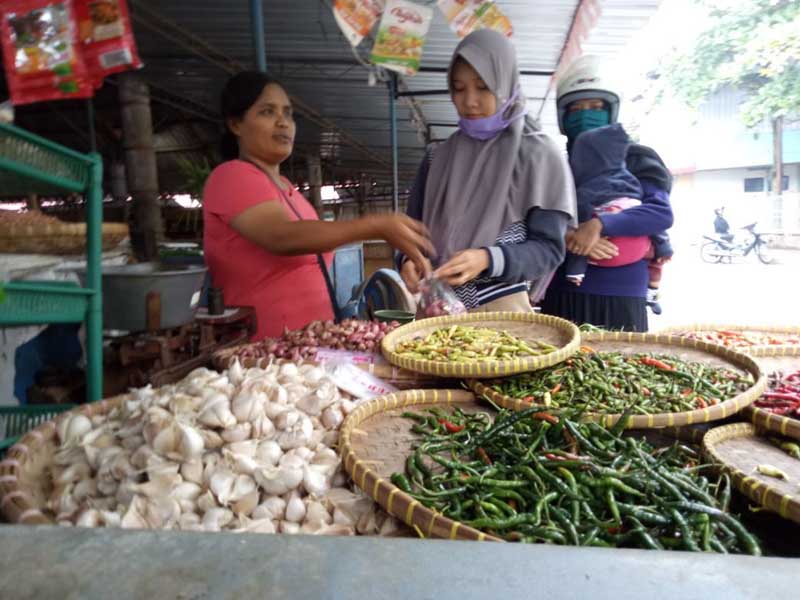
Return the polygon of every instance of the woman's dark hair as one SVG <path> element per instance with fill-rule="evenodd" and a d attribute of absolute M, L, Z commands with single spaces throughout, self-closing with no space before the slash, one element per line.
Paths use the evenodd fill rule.
<path fill-rule="evenodd" d="M 280 85 L 278 81 L 263 72 L 255 71 L 242 71 L 229 79 L 221 93 L 220 110 L 224 121 L 223 125 L 225 129 L 222 138 L 220 148 L 223 160 L 232 160 L 239 157 L 239 150 L 237 137 L 229 130 L 228 120 L 233 118 L 238 119 L 243 118 L 245 114 L 255 103 L 267 85 L 272 84 Z"/>

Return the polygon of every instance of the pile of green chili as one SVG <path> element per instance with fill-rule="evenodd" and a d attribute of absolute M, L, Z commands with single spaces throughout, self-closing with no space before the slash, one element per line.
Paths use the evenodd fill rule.
<path fill-rule="evenodd" d="M 582 352 L 557 366 L 496 381 L 491 384 L 492 389 L 504 395 L 547 406 L 560 407 L 568 406 L 582 411 L 620 415 L 629 406 L 634 413 L 645 414 L 691 411 L 715 405 L 737 395 L 752 386 L 752 377 L 727 369 L 696 362 L 682 361 L 670 356 L 645 354 L 626 354 L 619 352 L 596 352 L 584 347 Z"/>
<path fill-rule="evenodd" d="M 399 343 L 395 352 L 404 357 L 422 360 L 452 362 L 495 361 L 543 355 L 556 351 L 555 347 L 544 342 L 527 342 L 504 331 L 468 326 L 455 325 L 435 330 L 423 338 L 418 338 Z"/>
<path fill-rule="evenodd" d="M 403 417 L 416 421 L 411 429 L 422 437 L 407 459 L 405 473 L 394 473 L 391 479 L 394 484 L 430 508 L 450 518 L 510 541 L 537 542 L 589 546 L 626 547 L 761 554 L 758 542 L 728 510 L 732 483 L 725 474 L 712 484 L 697 464 L 698 456 L 691 448 L 677 444 L 665 449 L 655 449 L 644 440 L 621 436 L 622 425 L 607 429 L 596 423 L 583 423 L 568 416 L 533 408 L 518 412 L 501 410 L 493 420 L 487 413 L 468 414 L 457 408 L 452 414 L 435 408 L 423 413 L 403 413 Z"/>

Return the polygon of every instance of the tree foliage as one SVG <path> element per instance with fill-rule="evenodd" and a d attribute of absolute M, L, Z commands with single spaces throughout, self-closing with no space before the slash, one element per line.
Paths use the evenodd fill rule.
<path fill-rule="evenodd" d="M 706 98 L 721 88 L 732 87 L 746 92 L 746 99 L 742 107 L 742 118 L 749 127 L 780 116 L 800 115 L 800 0 L 697 0 L 708 10 L 709 26 L 701 33 L 692 49 L 669 60 L 663 71 L 674 95 L 684 100 L 691 106 L 696 107 Z"/>

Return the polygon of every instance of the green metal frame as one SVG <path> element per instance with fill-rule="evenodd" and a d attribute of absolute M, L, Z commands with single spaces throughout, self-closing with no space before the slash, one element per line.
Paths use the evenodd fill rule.
<path fill-rule="evenodd" d="M 14 126 L 0 123 L 0 194 L 18 194 L 23 186 L 26 192 L 51 193 L 55 191 L 85 193 L 87 201 L 87 273 L 86 286 L 78 292 L 45 282 L 25 285 L 24 293 L 49 295 L 51 300 L 61 298 L 73 300 L 76 293 L 86 297 L 87 305 L 85 314 L 87 367 L 87 402 L 102 399 L 102 380 L 103 376 L 102 357 L 102 183 L 103 165 L 101 156 L 96 153 L 82 154 Z M 5 310 L 0 302 L 0 326 L 23 325 L 10 310 Z M 48 316 L 43 314 L 41 318 L 25 318 L 25 324 L 46 324 L 59 321 L 48 320 Z M 21 292 L 11 283 L 5 286 L 8 294 Z"/>

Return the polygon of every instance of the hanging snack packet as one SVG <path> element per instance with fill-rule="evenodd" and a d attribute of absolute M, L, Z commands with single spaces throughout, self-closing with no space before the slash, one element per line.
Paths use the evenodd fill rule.
<path fill-rule="evenodd" d="M 79 25 L 79 38 L 81 42 L 86 63 L 95 87 L 99 89 L 105 77 L 114 73 L 141 67 L 131 26 L 126 0 L 75 0 L 76 11 Z"/>
<path fill-rule="evenodd" d="M 476 30 L 484 28 L 494 30 L 508 37 L 512 37 L 513 29 L 511 22 L 492 0 L 438 0 L 437 4 L 455 33 L 462 38 Z"/>
<path fill-rule="evenodd" d="M 426 7 L 404 0 L 388 0 L 382 18 L 370 58 L 373 63 L 406 75 L 414 75 L 419 69 L 423 47 L 432 17 L 433 11 Z"/>
<path fill-rule="evenodd" d="M 419 287 L 421 296 L 417 304 L 417 309 L 416 318 L 419 319 L 440 316 L 461 314 L 467 312 L 465 306 L 458 298 L 454 290 L 446 283 L 434 277 L 428 277 L 421 281 Z"/>
<path fill-rule="evenodd" d="M 385 0 L 336 0 L 334 4 L 334 16 L 345 37 L 353 47 L 358 46 L 365 36 L 367 36 L 380 16 L 384 8 Z"/>
<path fill-rule="evenodd" d="M 86 98 L 91 97 L 93 91 L 77 40 L 72 0 L 9 0 L 2 3 L 3 12 L 0 32 L 3 47 L 4 63 L 12 103 L 16 105 L 48 100 Z"/>

